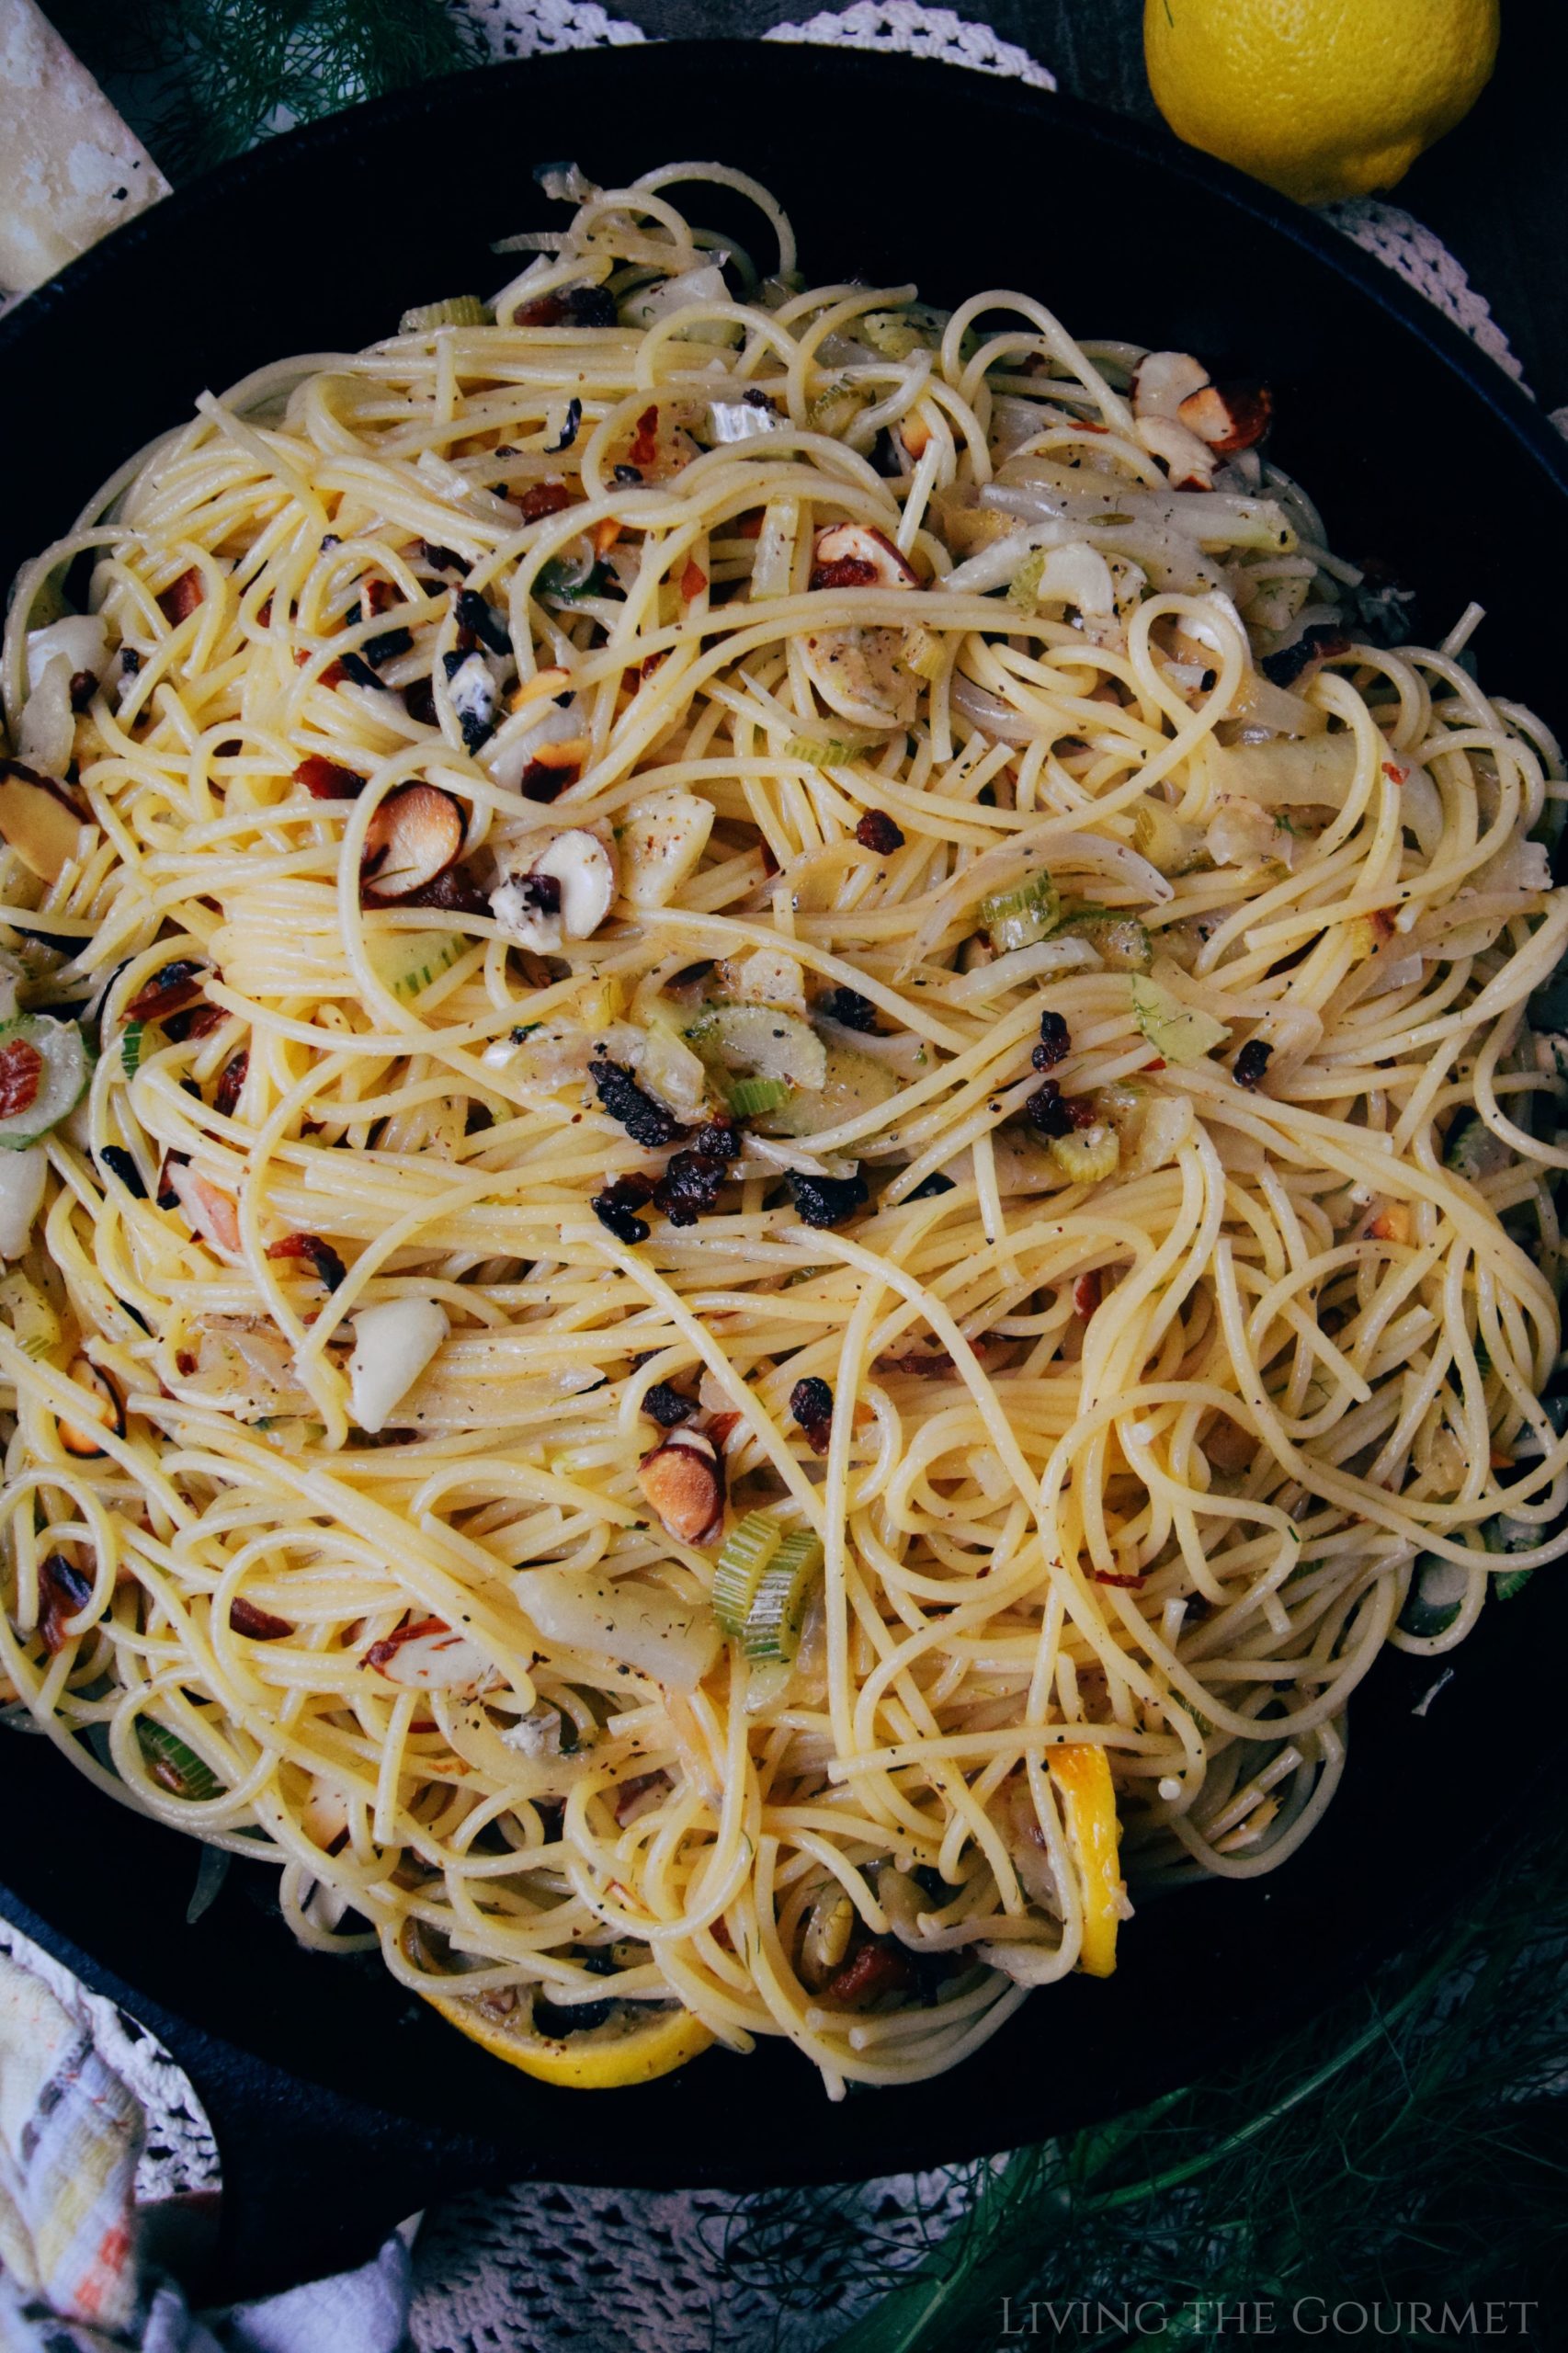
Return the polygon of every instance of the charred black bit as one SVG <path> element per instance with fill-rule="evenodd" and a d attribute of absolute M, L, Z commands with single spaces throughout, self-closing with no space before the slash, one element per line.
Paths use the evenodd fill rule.
<path fill-rule="evenodd" d="M 713 1209 L 725 1176 L 726 1161 L 689 1150 L 674 1154 L 653 1192 L 653 1203 L 674 1226 L 682 1227 L 695 1223 L 699 1216 Z"/>
<path fill-rule="evenodd" d="M 1047 1011 L 1040 1016 L 1040 1044 L 1034 1050 L 1031 1059 L 1036 1069 L 1044 1072 L 1061 1062 L 1070 1051 L 1071 1041 L 1067 1023 L 1058 1012 Z"/>
<path fill-rule="evenodd" d="M 579 327 L 613 327 L 619 324 L 615 299 L 604 286 L 593 285 L 568 289 L 563 298 L 568 324 Z"/>
<path fill-rule="evenodd" d="M 349 679 L 364 687 L 384 691 L 383 683 L 368 662 L 357 652 L 347 652 L 336 657 L 341 667 Z"/>
<path fill-rule="evenodd" d="M 954 1188 L 954 1181 L 938 1171 L 934 1172 L 907 1196 L 907 1199 L 912 1202 L 939 1196 Z"/>
<path fill-rule="evenodd" d="M 267 1245 L 266 1255 L 269 1260 L 301 1259 L 306 1262 L 328 1292 L 334 1292 L 346 1279 L 347 1269 L 339 1253 L 320 1236 L 310 1233 L 294 1233 Z"/>
<path fill-rule="evenodd" d="M 65 1631 L 64 1620 L 78 1614 L 92 1597 L 93 1582 L 62 1553 L 55 1552 L 47 1556 L 39 1570 L 40 1609 L 38 1626 L 49 1654 L 57 1654 L 71 1637 Z"/>
<path fill-rule="evenodd" d="M 397 658 L 411 649 L 413 642 L 412 632 L 407 627 L 398 626 L 364 642 L 363 652 L 368 661 L 378 667 Z"/>
<path fill-rule="evenodd" d="M 1044 1138 L 1062 1137 L 1073 1131 L 1074 1122 L 1067 1106 L 1062 1097 L 1059 1082 L 1048 1079 L 1024 1104 L 1024 1115 L 1031 1127 Z"/>
<path fill-rule="evenodd" d="M 140 671 L 142 657 L 135 647 L 128 645 L 121 645 L 119 657 L 123 673 L 128 676 L 134 676 Z"/>
<path fill-rule="evenodd" d="M 1311 666 L 1347 652 L 1352 641 L 1337 623 L 1319 623 L 1309 626 L 1293 643 L 1262 658 L 1259 666 L 1266 678 L 1280 688 L 1289 688 Z"/>
<path fill-rule="evenodd" d="M 120 1300 L 116 1302 L 120 1308 L 144 1334 L 151 1335 L 152 1328 L 144 1315 L 135 1307 L 124 1300 Z"/>
<path fill-rule="evenodd" d="M 642 471 L 636 466 L 626 463 L 617 463 L 613 469 L 613 477 L 618 485 L 624 486 L 640 486 L 643 481 Z"/>
<path fill-rule="evenodd" d="M 589 1071 L 604 1109 L 626 1129 L 632 1140 L 646 1149 L 658 1149 L 683 1137 L 685 1131 L 665 1106 L 640 1086 L 629 1069 L 600 1055 L 590 1061 Z M 550 878 L 532 878 L 535 881 Z"/>
<path fill-rule="evenodd" d="M 418 892 L 403 895 L 397 903 L 400 906 L 435 910 L 471 915 L 486 915 L 489 912 L 489 901 L 464 866 L 453 865 Z"/>
<path fill-rule="evenodd" d="M 466 560 L 451 550 L 442 545 L 421 540 L 415 542 L 414 551 L 415 558 L 438 571 L 455 570 L 462 572 L 467 570 Z"/>
<path fill-rule="evenodd" d="M 774 414 L 778 414 L 778 404 L 767 392 L 757 386 L 751 386 L 743 394 L 744 404 Z"/>
<path fill-rule="evenodd" d="M 726 1163 L 738 1157 L 742 1150 L 742 1138 L 736 1127 L 727 1120 L 714 1120 L 697 1131 L 690 1142 L 693 1152 L 710 1160 Z"/>
<path fill-rule="evenodd" d="M 574 397 L 569 401 L 562 434 L 555 444 L 545 445 L 545 453 L 550 454 L 560 453 L 572 447 L 575 440 L 582 417 L 582 404 L 580 399 Z"/>
<path fill-rule="evenodd" d="M 186 958 L 174 961 L 153 972 L 124 1009 L 127 1021 L 158 1022 L 197 1002 L 201 996 L 202 983 L 210 969 L 199 960 Z"/>
<path fill-rule="evenodd" d="M 611 2000 L 577 2004 L 568 2006 L 557 2005 L 537 1991 L 532 2003 L 532 2027 L 535 2034 L 555 2040 L 601 2026 L 608 2019 L 617 2005 Z"/>
<path fill-rule="evenodd" d="M 890 855 L 904 845 L 905 835 L 887 812 L 869 810 L 863 813 L 856 827 L 856 839 L 858 845 L 881 856 Z"/>
<path fill-rule="evenodd" d="M 69 699 L 73 711 L 79 712 L 86 707 L 97 685 L 96 675 L 90 671 L 83 670 L 72 674 L 69 683 Z"/>
<path fill-rule="evenodd" d="M 1233 1063 L 1233 1074 L 1238 1086 L 1255 1091 L 1264 1079 L 1273 1049 L 1269 1044 L 1255 1039 L 1241 1046 Z"/>
<path fill-rule="evenodd" d="M 164 1210 L 170 1210 L 180 1206 L 180 1197 L 169 1182 L 169 1172 L 172 1166 L 188 1165 L 189 1155 L 183 1152 L 170 1151 L 165 1154 L 159 1171 L 155 1198 L 156 1206 Z"/>
<path fill-rule="evenodd" d="M 409 716 L 421 725 L 435 726 L 437 720 L 432 679 L 426 676 L 413 681 L 403 689 L 404 705 Z"/>
<path fill-rule="evenodd" d="M 642 1410 L 662 1427 L 670 1428 L 687 1421 L 699 1411 L 699 1401 L 684 1394 L 667 1383 L 660 1382 L 653 1385 L 645 1394 Z"/>
<path fill-rule="evenodd" d="M 860 1033 L 874 1035 L 880 1034 L 876 1006 L 866 997 L 851 988 L 840 986 L 834 989 L 819 1001 L 818 1010 L 824 1017 Z"/>
<path fill-rule="evenodd" d="M 518 307 L 513 322 L 520 326 L 551 326 L 562 324 L 579 327 L 610 327 L 619 324 L 614 298 L 601 286 L 578 285 L 562 289 Z"/>
<path fill-rule="evenodd" d="M 558 878 L 548 874 L 528 873 L 514 879 L 518 896 L 524 908 L 548 915 L 559 913 L 562 903 L 562 886 Z"/>
<path fill-rule="evenodd" d="M 818 1457 L 826 1454 L 830 1441 L 834 1402 L 832 1389 L 825 1380 L 811 1375 L 794 1384 L 790 1398 L 790 1409 L 812 1449 Z"/>
<path fill-rule="evenodd" d="M 647 1240 L 651 1230 L 646 1222 L 634 1213 L 651 1199 L 653 1189 L 651 1180 L 640 1175 L 630 1175 L 611 1182 L 605 1190 L 591 1198 L 590 1206 L 602 1224 L 629 1247 Z"/>
<path fill-rule="evenodd" d="M 120 1181 L 134 1199 L 144 1199 L 147 1196 L 147 1188 L 134 1158 L 126 1148 L 111 1144 L 100 1147 L 95 1157 Z"/>
<path fill-rule="evenodd" d="M 500 617 L 478 592 L 465 588 L 457 592 L 455 603 L 456 616 L 460 626 L 470 631 L 490 650 L 500 656 L 508 656 L 512 651 L 510 635 Z"/>
<path fill-rule="evenodd" d="M 790 1171 L 787 1179 L 797 1213 L 805 1224 L 818 1228 L 833 1227 L 846 1221 L 869 1201 L 869 1189 L 865 1179 L 858 1175 L 840 1179 Z"/>

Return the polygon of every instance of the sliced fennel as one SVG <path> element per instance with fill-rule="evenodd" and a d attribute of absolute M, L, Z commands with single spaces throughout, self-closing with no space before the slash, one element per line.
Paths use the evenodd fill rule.
<path fill-rule="evenodd" d="M 743 1632 L 759 1582 L 781 1545 L 783 1532 L 778 1521 L 768 1513 L 755 1511 L 747 1514 L 727 1535 L 716 1563 L 711 1594 L 712 1608 L 725 1634 L 737 1637 Z"/>
<path fill-rule="evenodd" d="M 422 930 L 389 932 L 367 939 L 369 961 L 380 979 L 393 995 L 403 998 L 415 996 L 455 964 L 471 942 L 463 934 L 451 931 Z"/>
<path fill-rule="evenodd" d="M 853 1049 L 835 1043 L 825 1048 L 825 1077 L 819 1090 L 791 1095 L 778 1109 L 760 1115 L 765 1133 L 794 1139 L 806 1138 L 826 1131 L 891 1100 L 899 1092 L 899 1075 L 886 1064 Z"/>
<path fill-rule="evenodd" d="M 686 1040 L 710 1067 L 745 1077 L 787 1081 L 794 1088 L 820 1091 L 827 1077 L 826 1048 L 806 1022 L 781 1007 L 746 1004 L 723 1004 L 706 1008 L 686 1029 Z"/>
<path fill-rule="evenodd" d="M 811 1530 L 796 1530 L 784 1537 L 761 1575 L 749 1608 L 741 1639 L 748 1659 L 792 1663 L 798 1653 L 806 1609 L 812 1585 L 824 1563 L 822 1540 Z"/>
<path fill-rule="evenodd" d="M 988 932 L 993 946 L 1000 955 L 1029 946 L 1045 938 L 1057 929 L 1062 913 L 1059 895 L 1051 875 L 1042 871 L 1017 889 L 983 898 L 976 911 L 976 923 Z"/>
<path fill-rule="evenodd" d="M 1158 983 L 1136 974 L 1130 981 L 1132 1012 L 1137 1027 L 1167 1063 L 1179 1066 L 1198 1062 L 1229 1039 L 1228 1028 L 1203 1011 L 1186 1006 Z"/>
<path fill-rule="evenodd" d="M 494 314 L 491 307 L 475 295 L 464 295 L 409 309 L 402 314 L 399 325 L 400 335 L 422 334 L 445 326 L 475 326 L 494 324 Z"/>

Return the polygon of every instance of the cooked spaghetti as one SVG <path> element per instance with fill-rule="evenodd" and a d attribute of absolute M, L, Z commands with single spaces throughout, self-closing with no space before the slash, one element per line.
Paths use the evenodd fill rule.
<path fill-rule="evenodd" d="M 990 290 L 942 314 L 903 287 L 804 286 L 777 206 L 735 172 L 693 165 L 612 191 L 557 178 L 573 212 L 494 300 L 441 302 L 364 353 L 296 360 L 209 398 L 24 574 L 7 637 L 0 904 L 17 1009 L 0 1035 L 6 1675 L 18 1707 L 113 1793 L 216 1846 L 280 1865 L 283 1912 L 312 1947 L 361 1949 L 518 2063 L 581 2083 L 654 2072 L 714 2040 L 788 2035 L 834 2089 L 929 2076 L 972 2051 L 1037 1984 L 1111 1966 L 1125 1884 L 1272 1869 L 1312 1831 L 1341 1777 L 1347 1699 L 1386 1643 L 1437 1654 L 1469 1632 L 1489 1592 L 1560 1556 L 1568 1450 L 1553 1405 L 1562 1040 L 1548 987 L 1568 935 L 1549 858 L 1568 787 L 1543 727 L 1477 686 L 1463 644 L 1390 650 L 1402 600 L 1329 552 L 1312 505 L 1265 455 L 1266 392 L 1214 382 L 1190 355 L 1074 343 L 1036 300 Z M 674 208 L 681 180 L 761 208 L 770 276 Z"/>

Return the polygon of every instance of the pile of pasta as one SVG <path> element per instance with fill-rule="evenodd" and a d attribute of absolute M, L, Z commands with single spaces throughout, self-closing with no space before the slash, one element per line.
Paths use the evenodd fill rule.
<path fill-rule="evenodd" d="M 724 2045 L 788 2035 L 830 2086 L 916 2080 L 961 2060 L 1039 1984 L 1110 1967 L 1126 1882 L 1272 1870 L 1312 1831 L 1342 1774 L 1347 1699 L 1385 1644 L 1439 1654 L 1471 1631 L 1492 1586 L 1559 1557 L 1568 1445 L 1556 1430 L 1560 1059 L 1548 988 L 1568 935 L 1549 858 L 1568 787 L 1545 729 L 1477 685 L 1464 645 L 1390 647 L 1400 604 L 1328 551 L 1312 506 L 1267 457 L 1268 399 L 1182 355 L 1076 342 L 1029 296 L 984 290 L 946 315 L 903 287 L 806 286 L 775 202 L 736 172 L 694 165 L 615 190 L 558 177 L 566 225 L 531 237 L 494 303 L 454 298 L 364 352 L 295 360 L 209 398 L 26 573 L 11 611 L 0 895 L 23 1044 L 81 1035 L 86 1091 L 34 1141 L 38 1203 L 1 1285 L 6 1674 L 15 1701 L 107 1790 L 226 1850 L 279 1865 L 283 1911 L 310 1945 L 357 1950 L 522 2043 L 685 2012 Z M 671 188 L 760 207 L 767 255 L 690 226 Z M 0 1030 L 0 1143 L 30 1133 L 6 1090 L 13 1028 Z"/>

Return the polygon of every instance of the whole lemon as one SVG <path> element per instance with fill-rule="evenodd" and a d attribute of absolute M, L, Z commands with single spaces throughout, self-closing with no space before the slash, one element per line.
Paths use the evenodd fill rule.
<path fill-rule="evenodd" d="M 1151 87 L 1160 110 L 1177 136 L 1306 204 L 1323 203 L 1392 187 L 1422 152 L 1463 119 L 1491 75 L 1498 41 L 1498 0 L 1145 0 L 1144 46 Z"/>

